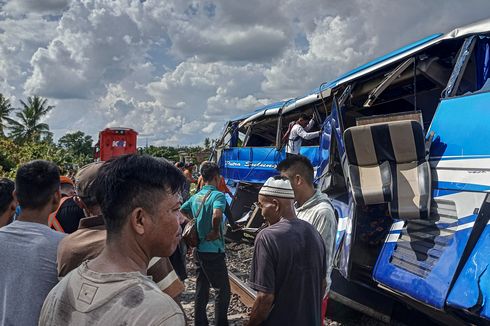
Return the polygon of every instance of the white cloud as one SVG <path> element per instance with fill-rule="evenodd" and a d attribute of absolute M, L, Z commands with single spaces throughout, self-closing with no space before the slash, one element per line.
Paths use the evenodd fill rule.
<path fill-rule="evenodd" d="M 141 34 L 134 20 L 124 11 L 124 7 L 116 2 L 108 1 L 88 1 L 84 2 L 74 1 L 69 9 L 63 15 L 57 28 L 57 35 L 49 44 L 47 49 L 41 48 L 33 55 L 31 62 L 33 73 L 26 82 L 25 86 L 27 93 L 36 93 L 55 98 L 92 98 L 103 95 L 105 91 L 105 86 L 109 83 L 119 82 L 131 73 L 132 65 L 137 63 L 144 59 L 145 45 L 141 43 Z"/>
<path fill-rule="evenodd" d="M 163 25 L 171 45 L 171 52 L 183 59 L 193 57 L 208 61 L 237 61 L 258 62 L 269 61 L 283 52 L 291 41 L 291 35 L 292 31 L 289 24 L 283 24 L 286 18 L 282 13 L 280 1 L 272 0 L 268 1 L 252 0 L 243 2 L 223 0 L 219 1 L 170 1 L 163 5 L 165 10 L 158 10 L 163 6 L 152 1 L 144 7 L 153 9 L 148 15 Z"/>
<path fill-rule="evenodd" d="M 52 12 L 58 12 L 66 8 L 71 0 L 11 0 L 2 8 L 7 12 L 17 14 L 28 12 L 39 12 L 43 13 Z"/>
<path fill-rule="evenodd" d="M 31 72 L 29 61 L 38 48 L 46 45 L 54 36 L 57 22 L 49 21 L 45 20 L 42 16 L 35 14 L 26 15 L 25 19 L 17 19 L 7 16 L 0 15 L 0 86 L 0 92 L 12 96 L 19 96 L 23 93 L 22 84 L 25 79 Z"/>
<path fill-rule="evenodd" d="M 267 61 L 281 53 L 285 48 L 289 42 L 287 34 L 283 31 L 264 26 L 254 26 L 244 29 L 237 27 L 226 30 L 212 27 L 202 31 L 195 26 L 182 28 L 185 33 L 174 38 L 174 46 L 178 53 L 184 54 L 192 54 L 200 56 L 203 60 L 208 61 L 226 60 L 235 61 Z"/>

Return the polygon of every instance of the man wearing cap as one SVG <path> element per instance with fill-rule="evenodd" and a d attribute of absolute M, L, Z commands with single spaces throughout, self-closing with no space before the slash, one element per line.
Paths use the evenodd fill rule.
<path fill-rule="evenodd" d="M 71 178 L 64 176 L 60 176 L 60 189 L 62 197 L 58 209 L 49 216 L 48 225 L 54 230 L 65 233 L 71 233 L 77 230 L 79 222 L 84 216 L 83 211 L 77 204 L 74 196 L 76 195 L 75 186 Z"/>
<path fill-rule="evenodd" d="M 76 180 L 78 193 L 77 202 L 83 209 L 87 217 L 81 219 L 78 230 L 63 239 L 60 244 L 58 250 L 58 276 L 63 277 L 71 271 L 81 265 L 83 261 L 95 258 L 103 249 L 107 235 L 105 226 L 100 207 L 95 197 L 95 190 L 93 186 L 98 171 L 104 162 L 95 162 L 84 167 L 77 173 Z M 148 273 L 161 290 L 175 299 L 179 295 L 183 292 L 184 288 L 183 283 L 178 278 L 170 263 L 169 258 L 155 258 L 150 261 Z"/>
<path fill-rule="evenodd" d="M 249 284 L 257 293 L 256 301 L 253 306 L 248 325 L 321 325 L 321 303 L 325 289 L 326 265 L 326 257 L 325 246 L 320 235 L 312 225 L 296 217 L 294 207 L 294 193 L 288 180 L 277 176 L 268 179 L 259 192 L 258 205 L 269 226 L 261 231 L 256 237 Z"/>

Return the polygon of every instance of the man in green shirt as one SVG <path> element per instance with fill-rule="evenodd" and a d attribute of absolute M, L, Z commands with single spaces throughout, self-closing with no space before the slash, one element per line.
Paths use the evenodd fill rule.
<path fill-rule="evenodd" d="M 212 287 L 216 289 L 215 311 L 215 325 L 228 325 L 227 315 L 230 299 L 230 288 L 226 263 L 222 219 L 226 204 L 225 195 L 217 189 L 220 179 L 220 173 L 218 165 L 208 161 L 201 166 L 201 173 L 204 181 L 204 185 L 200 191 L 184 203 L 181 208 L 181 212 L 190 218 L 195 217 L 199 239 L 199 243 L 196 251 L 197 276 L 196 285 L 195 308 L 195 325 L 208 325 L 206 311 L 206 307 L 209 300 L 209 288 Z"/>

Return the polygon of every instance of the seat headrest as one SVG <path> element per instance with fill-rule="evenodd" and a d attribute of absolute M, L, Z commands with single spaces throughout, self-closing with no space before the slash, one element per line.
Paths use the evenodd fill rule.
<path fill-rule="evenodd" d="M 425 137 L 422 127 L 418 121 L 404 121 L 386 122 L 360 126 L 355 126 L 347 129 L 344 133 L 344 140 L 347 158 L 350 164 L 354 164 L 360 166 L 374 165 L 379 164 L 384 161 L 391 161 L 397 163 L 406 163 L 425 159 Z"/>

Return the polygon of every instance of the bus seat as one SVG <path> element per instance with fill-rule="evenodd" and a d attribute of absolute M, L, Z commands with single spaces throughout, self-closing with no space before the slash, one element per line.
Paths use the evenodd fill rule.
<path fill-rule="evenodd" d="M 348 170 L 350 181 L 351 190 L 356 204 L 361 205 L 370 205 L 390 202 L 392 198 L 392 191 L 391 186 L 392 182 L 391 169 L 389 162 L 386 160 L 379 160 L 376 154 L 374 140 L 371 133 L 371 129 L 368 124 L 367 126 L 360 126 L 347 129 L 344 134 L 344 141 L 348 164 Z"/>
<path fill-rule="evenodd" d="M 411 219 L 428 218 L 430 211 L 431 189 L 431 182 L 430 165 L 427 159 L 424 133 L 422 127 L 418 122 L 412 121 L 403 121 L 396 123 L 392 123 L 388 126 L 393 150 L 394 158 L 392 162 L 393 184 L 393 199 L 390 204 L 390 211 L 393 218 L 406 219 Z"/>
<path fill-rule="evenodd" d="M 344 140 L 352 191 L 355 203 L 367 205 L 389 203 L 390 211 L 393 218 L 404 219 L 427 218 L 429 213 L 431 184 L 430 173 L 430 167 L 426 157 L 424 132 L 420 123 L 413 121 L 394 121 L 351 127 L 344 132 Z"/>

